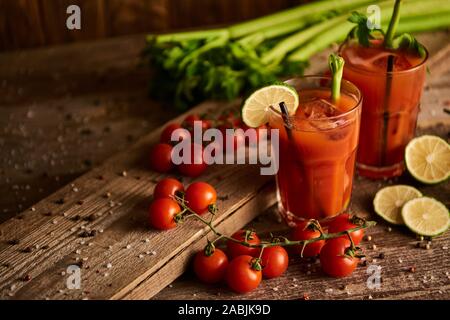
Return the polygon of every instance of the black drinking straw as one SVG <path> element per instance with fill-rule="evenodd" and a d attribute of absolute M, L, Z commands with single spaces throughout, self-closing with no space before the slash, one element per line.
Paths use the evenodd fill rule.
<path fill-rule="evenodd" d="M 280 102 L 279 105 L 280 109 L 282 113 L 282 117 L 285 124 L 286 129 L 288 137 L 290 140 L 292 137 L 292 130 L 291 132 L 292 126 L 287 109 L 285 102 Z"/>
<path fill-rule="evenodd" d="M 389 102 L 391 93 L 392 81 L 394 66 L 394 55 L 389 55 L 387 60 L 386 79 L 385 93 L 384 97 L 383 108 L 383 120 L 381 146 L 381 161 L 381 165 L 386 165 L 387 145 L 388 134 L 389 118 Z M 392 16 L 384 40 L 384 44 L 385 48 L 392 49 L 393 45 L 393 40 L 397 26 L 399 22 L 400 16 L 401 0 L 396 0 L 394 6 Z"/>
<path fill-rule="evenodd" d="M 389 55 L 387 61 L 386 78 L 386 82 L 384 98 L 383 107 L 383 125 L 382 129 L 381 150 L 381 165 L 385 165 L 387 161 L 386 157 L 387 155 L 387 141 L 388 137 L 389 117 L 389 102 L 391 93 L 392 81 L 393 74 L 392 74 L 394 67 L 394 55 Z"/>

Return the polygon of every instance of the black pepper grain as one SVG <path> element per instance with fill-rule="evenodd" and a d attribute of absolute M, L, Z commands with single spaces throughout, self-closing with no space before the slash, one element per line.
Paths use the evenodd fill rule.
<path fill-rule="evenodd" d="M 82 135 L 90 135 L 92 134 L 92 130 L 88 128 L 85 128 L 81 130 L 80 133 Z"/>
<path fill-rule="evenodd" d="M 28 274 L 24 276 L 20 279 L 25 282 L 26 282 L 31 280 L 31 276 Z"/>
<path fill-rule="evenodd" d="M 96 220 L 98 217 L 96 214 L 92 214 L 88 216 L 83 219 L 83 220 L 92 222 Z"/>
<path fill-rule="evenodd" d="M 31 253 L 33 250 L 33 248 L 29 246 L 21 250 L 21 252 L 26 253 Z"/>
<path fill-rule="evenodd" d="M 12 240 L 9 240 L 8 239 L 7 244 L 12 245 L 16 245 L 20 244 L 20 240 L 18 239 L 10 239 Z"/>
<path fill-rule="evenodd" d="M 79 237 L 85 238 L 89 237 L 93 237 L 97 235 L 97 231 L 95 230 L 88 231 L 86 230 L 82 232 L 79 235 Z"/>
<path fill-rule="evenodd" d="M 91 167 L 92 165 L 92 161 L 89 159 L 85 159 L 83 162 L 84 165 L 88 167 Z"/>

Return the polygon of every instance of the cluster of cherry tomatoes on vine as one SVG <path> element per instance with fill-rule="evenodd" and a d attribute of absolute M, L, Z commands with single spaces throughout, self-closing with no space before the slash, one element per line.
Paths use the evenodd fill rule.
<path fill-rule="evenodd" d="M 198 177 L 207 169 L 207 165 L 203 151 L 204 146 L 194 142 L 191 139 L 191 151 L 199 151 L 197 152 L 191 152 L 191 162 L 185 163 L 175 166 L 171 160 L 171 156 L 173 148 L 173 144 L 179 141 L 173 142 L 171 138 L 173 132 L 178 129 L 187 129 L 180 134 L 180 140 L 188 138 L 188 134 L 193 134 L 194 123 L 199 123 L 203 131 L 214 127 L 222 132 L 223 140 L 219 142 L 215 141 L 222 150 L 226 144 L 226 129 L 240 129 L 247 130 L 248 128 L 242 121 L 240 116 L 236 112 L 230 111 L 226 111 L 217 119 L 211 120 L 197 114 L 188 115 L 181 123 L 169 123 L 163 130 L 160 137 L 160 142 L 154 145 L 150 151 L 150 165 L 153 170 L 162 173 L 166 173 L 171 171 L 176 168 L 180 174 L 190 177 Z M 235 149 L 244 142 L 245 138 L 244 134 L 235 133 L 231 139 L 234 149 Z"/>
<path fill-rule="evenodd" d="M 178 222 L 182 220 L 184 215 L 193 215 L 209 225 L 213 232 L 220 237 L 216 240 L 208 242 L 204 249 L 196 253 L 193 263 L 193 269 L 200 281 L 209 284 L 218 283 L 224 281 L 234 292 L 243 293 L 251 291 L 258 287 L 263 278 L 269 279 L 281 276 L 287 270 L 289 262 L 289 255 L 284 246 L 291 248 L 290 253 L 304 257 L 312 257 L 319 256 L 323 271 L 331 277 L 343 277 L 352 273 L 357 266 L 361 256 L 357 246 L 363 238 L 364 230 L 360 229 L 346 233 L 346 231 L 362 225 L 362 220 L 347 214 L 343 214 L 334 219 L 328 226 L 328 234 L 344 234 L 338 237 L 328 238 L 318 222 L 314 220 L 306 221 L 299 223 L 291 231 L 288 237 L 277 237 L 268 242 L 261 240 L 255 231 L 249 230 L 239 230 L 230 237 L 217 233 L 213 228 L 211 223 L 216 210 L 217 193 L 213 186 L 205 182 L 194 182 L 185 189 L 181 182 L 172 178 L 165 178 L 158 183 L 154 189 L 153 200 L 149 209 L 149 222 L 152 227 L 161 230 L 168 230 L 176 227 Z M 226 249 L 220 249 L 214 244 L 221 239 L 226 241 Z M 212 214 L 210 220 L 201 217 L 208 212 Z"/>

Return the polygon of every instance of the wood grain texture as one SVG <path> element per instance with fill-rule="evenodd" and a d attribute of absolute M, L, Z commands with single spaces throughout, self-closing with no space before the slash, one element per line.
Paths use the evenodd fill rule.
<path fill-rule="evenodd" d="M 371 203 L 374 193 L 383 186 L 395 183 L 415 183 L 403 178 L 399 181 L 375 182 L 361 178 L 356 181 L 352 198 L 351 211 L 379 223 L 366 233 L 372 237 L 371 241 L 363 241 L 361 245 L 367 256 L 367 266 L 359 266 L 350 277 L 338 279 L 328 277 L 321 270 L 319 261 L 291 256 L 288 270 L 282 277 L 263 281 L 257 289 L 245 295 L 234 294 L 224 285 L 209 286 L 199 283 L 192 272 L 188 272 L 153 298 L 165 300 L 179 299 L 196 300 L 207 299 L 260 299 L 277 300 L 286 299 L 291 300 L 302 299 L 305 293 L 311 300 L 329 299 L 450 299 L 450 280 L 449 276 L 450 254 L 450 237 L 449 232 L 433 240 L 429 250 L 416 247 L 417 243 L 426 246 L 426 241 L 421 242 L 404 227 L 393 227 L 384 222 L 373 213 Z M 247 226 L 259 231 L 260 236 L 269 238 L 269 233 L 286 236 L 289 232 L 279 218 L 277 208 L 273 207 Z M 430 187 L 417 186 L 427 195 L 435 197 L 449 205 L 450 184 Z M 367 273 L 370 265 L 380 266 L 382 283 L 379 288 L 370 289 L 367 285 L 367 280 L 371 274 Z M 428 133 L 446 135 L 448 128 L 424 131 Z M 415 267 L 414 274 L 409 271 L 411 267 Z M 384 259 L 378 258 L 382 252 Z M 377 249 L 372 249 L 374 244 Z"/>
<path fill-rule="evenodd" d="M 150 146 L 159 140 L 160 130 L 154 130 L 129 149 L 117 155 L 34 206 L 20 215 L 20 219 L 11 219 L 0 225 L 0 261 L 8 265 L 0 271 L 0 296 L 7 297 L 12 293 L 14 298 L 21 299 L 80 299 L 84 292 L 88 298 L 102 299 L 130 297 L 149 298 L 182 273 L 194 249 L 203 245 L 197 242 L 204 237 L 208 229 L 196 221 L 187 221 L 173 231 L 160 233 L 147 227 L 147 208 L 154 185 L 162 176 L 147 169 L 146 159 Z M 242 165 L 238 166 L 211 166 L 200 180 L 211 182 L 223 198 L 219 199 L 217 203 L 220 209 L 213 222 L 228 232 L 242 226 L 275 202 L 274 193 L 266 191 L 265 187 L 274 177 L 258 175 L 258 166 Z M 69 265 L 76 263 L 76 258 L 88 258 L 82 270 L 82 290 L 65 290 L 66 279 L 60 275 Z M 224 109 L 239 106 L 235 103 L 230 105 L 206 103 L 191 111 L 208 114 L 212 117 Z M 84 232 L 93 231 L 97 234 L 92 237 L 79 236 Z M 20 241 L 17 245 L 10 245 L 16 238 Z M 179 122 L 187 115 L 183 115 L 174 120 Z M 105 264 L 112 263 L 114 268 L 108 269 Z M 187 185 L 193 179 L 182 179 Z M 30 281 L 20 280 L 30 276 Z"/>
<path fill-rule="evenodd" d="M 123 155 L 125 149 L 137 138 L 145 135 L 174 116 L 174 112 L 146 99 L 146 74 L 136 69 L 137 55 L 143 43 L 143 35 L 103 41 L 91 44 L 76 44 L 15 54 L 9 53 L 0 55 L 0 78 L 8 80 L 0 84 L 0 110 L 1 116 L 0 149 L 3 156 L 0 162 L 1 220 L 16 216 L 0 225 L 0 278 L 1 296 L 6 298 L 45 297 L 42 288 L 52 288 L 49 296 L 59 298 L 99 298 L 107 296 L 118 298 L 145 298 L 149 289 L 147 280 L 156 275 L 162 279 L 158 284 L 158 288 L 168 284 L 150 256 L 144 253 L 153 249 L 141 240 L 151 236 L 144 227 L 145 208 L 155 181 L 142 164 L 136 166 L 133 159 Z M 373 297 L 380 298 L 392 298 L 443 297 L 439 291 L 448 294 L 448 280 L 444 283 L 443 263 L 448 264 L 448 251 L 437 251 L 448 245 L 448 236 L 433 242 L 432 251 L 415 251 L 413 246 L 416 242 L 410 233 L 399 227 L 386 236 L 385 224 L 373 230 L 389 258 L 397 249 L 408 264 L 415 262 L 424 270 L 410 284 L 406 280 L 410 275 L 401 273 L 401 265 L 386 265 L 388 281 L 401 281 L 398 289 L 393 284 Z M 267 282 L 256 292 L 267 298 L 295 298 L 306 290 L 311 291 L 313 298 L 346 298 L 347 294 L 328 295 L 322 290 L 342 282 L 325 278 L 319 273 L 313 276 L 304 271 L 308 263 L 299 261 L 290 268 L 288 276 Z M 442 59 L 431 65 L 431 72 L 423 98 L 420 126 L 427 127 L 445 137 L 449 130 L 448 117 L 441 111 L 448 103 L 450 73 L 440 66 Z M 239 299 L 243 296 L 232 296 L 222 287 L 205 288 L 190 278 L 183 278 L 155 298 L 200 298 L 200 291 L 206 291 L 205 299 L 215 298 L 218 291 L 226 297 Z M 87 287 L 76 293 L 64 291 L 65 279 L 61 274 L 69 264 L 75 263 L 77 257 L 85 260 Z M 352 210 L 369 213 L 371 196 L 383 184 L 357 180 Z M 64 188 L 57 194 L 19 215 L 16 214 L 107 159 L 117 151 L 123 154 L 105 163 L 105 180 L 95 179 L 104 169 L 95 169 Z M 433 54 L 441 54 L 442 45 L 448 43 L 448 33 L 434 33 L 420 38 Z M 355 281 L 352 298 L 367 298 L 369 293 L 363 287 L 364 270 L 360 269 L 350 280 Z M 284 225 L 277 223 L 269 216 L 256 226 L 267 235 L 270 231 L 283 233 Z M 448 204 L 448 184 L 421 189 Z M 93 241 L 77 237 L 81 226 L 105 231 L 98 234 Z M 313 58 L 310 73 L 319 72 L 325 61 L 326 52 Z M 133 146 L 137 158 L 143 159 L 151 139 Z M 69 217 L 88 216 L 94 213 L 102 215 L 93 221 L 71 221 Z M 302 287 L 290 288 L 292 276 L 302 280 Z M 187 256 L 202 243 L 198 242 L 180 253 Z M 124 178 L 118 174 L 131 163 L 132 168 Z M 8 245 L 5 241 L 22 238 L 22 242 L 15 246 Z M 431 277 L 432 273 L 437 280 L 421 283 L 423 275 Z M 28 253 L 20 251 L 36 244 L 40 247 Z M 100 196 L 109 191 L 113 193 L 111 199 L 105 199 Z M 63 205 L 54 203 L 61 195 L 66 199 Z M 236 224 L 230 227 L 224 219 L 223 228 L 237 229 Z M 218 178 L 216 184 L 232 187 Z M 112 260 L 113 269 L 109 270 L 104 265 Z M 163 260 L 170 271 L 172 260 Z M 127 242 L 133 244 L 128 253 L 125 249 Z M 131 280 L 138 273 L 139 285 Z M 22 280 L 29 274 L 32 279 L 29 283 Z M 253 208 L 250 214 L 258 214 L 260 210 Z M 72 67 L 67 68 L 67 61 L 72 61 Z M 213 170 L 208 173 L 208 178 L 213 178 Z M 439 261 L 432 260 L 434 251 Z M 230 203 L 237 202 L 236 198 L 230 198 Z M 52 211 L 52 216 L 41 215 Z M 81 206 L 76 202 L 85 199 Z M 121 268 L 126 276 L 122 279 Z M 135 288 L 126 287 L 131 283 Z"/>
<path fill-rule="evenodd" d="M 225 285 L 209 286 L 199 283 L 192 272 L 188 272 L 153 298 L 165 300 L 180 299 L 192 300 L 213 299 L 275 299 L 303 299 L 305 294 L 311 299 L 427 299 L 450 300 L 450 236 L 449 232 L 430 241 L 430 249 L 426 249 L 427 241 L 419 241 L 406 227 L 393 227 L 378 217 L 373 211 L 372 201 L 376 191 L 385 186 L 395 184 L 406 184 L 415 186 L 425 195 L 433 197 L 450 207 L 450 182 L 432 186 L 426 186 L 418 183 L 406 174 L 401 177 L 385 181 L 373 181 L 356 176 L 352 196 L 350 211 L 368 219 L 377 221 L 377 227 L 368 230 L 366 234 L 371 236 L 371 241 L 363 241 L 362 246 L 367 256 L 367 266 L 360 267 L 349 277 L 341 279 L 328 278 L 321 270 L 318 259 L 302 259 L 294 256 L 285 275 L 276 279 L 266 280 L 254 291 L 244 296 L 232 293 Z M 448 34 L 442 33 L 432 35 L 419 35 L 419 39 L 432 52 L 429 64 L 429 74 L 421 102 L 421 110 L 418 121 L 417 135 L 432 134 L 440 136 L 449 142 L 450 136 L 450 117 L 442 110 L 449 105 L 450 83 Z M 276 205 L 250 223 L 247 227 L 258 230 L 261 237 L 268 237 L 271 233 L 277 235 L 288 235 L 288 229 L 279 216 Z M 371 289 L 366 285 L 370 275 L 367 268 L 371 265 L 380 266 L 382 280 L 380 288 Z M 321 54 L 313 58 L 313 64 L 325 63 L 325 55 Z M 410 272 L 411 266 L 415 269 L 414 273 Z M 382 252 L 384 259 L 379 259 Z"/>
<path fill-rule="evenodd" d="M 144 35 L 131 37 L 114 39 L 85 44 L 73 44 L 61 47 L 27 51 L 18 53 L 5 53 L 0 55 L 0 149 L 2 156 L 0 170 L 0 189 L 2 193 L 0 200 L 0 221 L 7 219 L 46 196 L 114 154 L 128 147 L 132 142 L 175 116 L 174 110 L 149 99 L 147 92 L 148 72 L 138 67 L 139 54 L 144 44 Z"/>
<path fill-rule="evenodd" d="M 221 24 L 227 24 L 257 17 L 281 10 L 306 1 L 293 0 L 129 0 L 0 0 L 0 51 L 51 45 L 57 44 L 148 32 L 162 32 L 184 28 L 203 27 Z M 72 4 L 80 6 L 81 12 L 81 30 L 67 30 L 66 25 L 66 8 Z"/>

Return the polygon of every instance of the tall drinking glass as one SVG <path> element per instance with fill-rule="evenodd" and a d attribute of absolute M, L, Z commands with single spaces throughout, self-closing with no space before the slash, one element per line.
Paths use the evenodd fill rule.
<path fill-rule="evenodd" d="M 281 114 L 273 109 L 271 113 L 269 123 L 271 128 L 279 129 L 279 170 L 277 176 L 277 193 L 280 211 L 288 224 L 293 225 L 299 221 L 309 219 L 316 219 L 323 222 L 343 212 L 347 207 L 350 201 L 359 133 L 362 97 L 357 87 L 344 79 L 341 86 L 341 97 L 337 105 L 331 104 L 331 78 L 316 76 L 307 76 L 286 81 L 298 91 L 299 97 L 299 105 L 295 115 L 291 116 L 289 120 L 291 127 L 286 126 Z"/>
<path fill-rule="evenodd" d="M 344 78 L 355 84 L 362 92 L 364 99 L 362 110 L 360 141 L 357 158 L 357 169 L 359 174 L 371 178 L 388 178 L 401 175 L 404 169 L 404 153 L 407 143 L 414 137 L 422 90 L 424 85 L 426 70 L 425 64 L 428 54 L 424 58 L 402 51 L 389 51 L 376 44 L 370 47 L 364 47 L 350 41 L 341 46 L 340 55 L 345 59 Z"/>

